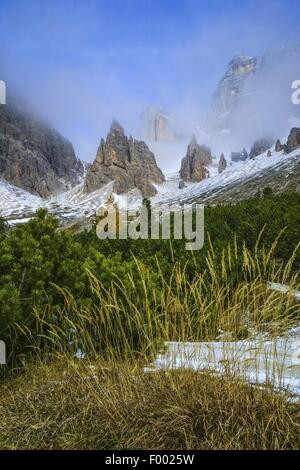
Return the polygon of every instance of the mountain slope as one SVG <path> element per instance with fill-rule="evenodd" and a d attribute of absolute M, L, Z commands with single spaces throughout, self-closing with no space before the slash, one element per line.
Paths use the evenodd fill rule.
<path fill-rule="evenodd" d="M 28 111 L 10 102 L 10 104 L 0 106 L 0 176 L 8 182 L 33 194 L 43 197 L 48 197 L 52 194 L 65 190 L 79 182 L 83 174 L 83 164 L 76 158 L 72 144 L 61 136 L 58 132 Z"/>
<path fill-rule="evenodd" d="M 235 202 L 255 196 L 259 190 L 262 191 L 266 187 L 270 187 L 276 193 L 287 191 L 300 191 L 300 149 L 298 149 L 286 156 L 282 151 L 277 153 L 273 152 L 271 157 L 267 157 L 267 152 L 259 156 L 254 160 L 249 160 L 245 162 L 234 163 L 219 175 L 216 166 L 210 168 L 211 177 L 199 183 L 195 183 L 187 184 L 187 188 L 178 191 L 178 179 L 174 177 L 159 188 L 159 194 L 153 200 L 154 203 L 162 203 L 166 204 L 181 203 L 222 203 Z"/>
<path fill-rule="evenodd" d="M 282 152 L 273 152 L 271 157 L 267 157 L 266 153 L 259 156 L 254 160 L 235 163 L 228 167 L 219 175 L 218 170 L 218 164 L 214 163 L 210 168 L 211 177 L 198 183 L 186 183 L 186 188 L 178 190 L 179 175 L 175 174 L 169 177 L 165 183 L 156 185 L 157 193 L 151 200 L 153 205 L 157 204 L 192 203 L 196 202 L 208 204 L 235 202 L 255 196 L 258 190 L 262 191 L 266 187 L 271 187 L 276 194 L 285 191 L 300 191 L 300 148 L 287 155 Z M 90 193 L 84 192 L 83 182 L 67 192 L 51 197 L 46 201 L 29 193 L 19 189 L 0 179 L 0 216 L 11 223 L 22 222 L 33 216 L 36 210 L 42 207 L 47 208 L 49 212 L 59 216 L 63 224 L 72 224 L 78 222 L 83 225 L 90 224 L 98 208 L 113 194 L 116 201 L 121 207 L 129 202 L 129 207 L 135 207 L 142 202 L 134 191 L 128 196 L 113 193 L 113 182 L 109 183 L 100 189 Z"/>

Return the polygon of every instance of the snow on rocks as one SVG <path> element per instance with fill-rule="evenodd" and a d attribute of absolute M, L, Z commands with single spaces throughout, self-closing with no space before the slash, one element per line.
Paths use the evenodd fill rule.
<path fill-rule="evenodd" d="M 272 156 L 267 158 L 267 151 L 254 159 L 243 162 L 234 162 L 229 166 L 219 175 L 216 162 L 208 167 L 210 173 L 210 177 L 198 183 L 186 183 L 186 188 L 178 190 L 179 176 L 176 181 L 173 174 L 171 178 L 166 177 L 166 182 L 160 185 L 155 185 L 158 193 L 152 200 L 153 204 L 159 204 L 164 203 L 169 204 L 186 202 L 201 197 L 204 201 L 214 194 L 214 196 L 228 186 L 245 181 L 254 176 L 262 175 L 269 170 L 280 171 L 280 169 L 287 166 L 291 167 L 290 172 L 292 173 L 294 164 L 299 164 L 300 158 L 300 153 L 299 149 L 287 155 L 282 152 L 275 152 L 272 147 Z"/>
<path fill-rule="evenodd" d="M 87 194 L 83 191 L 83 182 L 69 190 L 45 200 L 31 194 L 0 179 L 0 216 L 12 223 L 23 222 L 34 216 L 37 209 L 44 207 L 54 214 L 66 220 L 77 220 L 94 216 L 98 208 L 108 200 L 109 196 L 113 195 L 115 201 L 122 209 L 128 202 L 134 208 L 141 203 L 141 198 L 136 195 L 134 190 L 127 195 L 117 195 L 112 192 L 113 181 L 93 193 Z M 226 189 L 242 182 L 243 183 L 256 175 L 260 178 L 268 171 L 280 172 L 283 168 L 286 176 L 293 173 L 295 165 L 299 165 L 300 155 L 299 149 L 287 155 L 282 152 L 276 152 L 272 150 L 272 156 L 267 158 L 266 153 L 245 162 L 236 162 L 226 168 L 222 173 L 218 175 L 218 164 L 214 161 L 209 167 L 210 177 L 198 183 L 186 183 L 184 188 L 179 189 L 179 173 L 173 173 L 167 176 L 165 184 L 155 185 L 158 192 L 151 200 L 153 205 L 188 203 L 199 198 L 204 202 L 209 201 L 211 197 L 215 197 Z"/>

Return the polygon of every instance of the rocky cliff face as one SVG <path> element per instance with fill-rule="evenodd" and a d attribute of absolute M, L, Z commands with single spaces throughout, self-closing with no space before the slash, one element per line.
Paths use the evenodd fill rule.
<path fill-rule="evenodd" d="M 55 193 L 63 191 L 78 183 L 83 173 L 83 165 L 76 157 L 71 143 L 62 137 L 59 133 L 27 111 L 22 110 L 14 104 L 0 105 L 0 177 L 18 187 L 45 198 Z"/>
<path fill-rule="evenodd" d="M 230 135 L 234 137 L 239 136 L 245 138 L 249 137 L 248 145 L 257 138 L 262 130 L 269 135 L 277 135 L 285 131 L 287 122 L 293 118 L 299 118 L 299 108 L 291 103 L 291 84 L 299 74 L 300 44 L 293 47 L 282 48 L 277 50 L 269 51 L 260 56 L 252 57 L 237 54 L 229 63 L 224 75 L 221 79 L 212 98 L 210 109 L 205 129 L 209 135 L 217 135 L 223 139 Z"/>
<path fill-rule="evenodd" d="M 180 178 L 184 181 L 198 182 L 201 181 L 209 176 L 209 172 L 206 167 L 212 163 L 212 159 L 211 150 L 207 147 L 203 145 L 198 144 L 194 137 L 191 142 L 188 146 L 186 156 L 182 159 L 180 173 Z"/>
<path fill-rule="evenodd" d="M 258 58 L 241 55 L 236 55 L 229 63 L 224 76 L 220 81 L 216 90 L 212 98 L 210 113 L 208 119 L 208 127 L 211 132 L 217 132 L 230 127 L 231 116 L 238 104 L 240 96 L 243 92 L 245 84 L 249 76 L 254 74 L 259 67 L 259 62 Z"/>
<path fill-rule="evenodd" d="M 176 132 L 172 128 L 170 118 L 167 114 L 160 110 L 154 107 L 149 106 L 142 111 L 141 118 L 142 134 L 145 139 L 152 141 L 172 141 L 176 139 Z"/>
<path fill-rule="evenodd" d="M 131 137 L 129 138 L 125 135 L 124 130 L 117 121 L 114 121 L 106 140 L 102 139 L 94 163 L 88 167 L 84 185 L 84 191 L 88 193 L 92 192 L 100 188 L 112 180 L 114 181 L 114 191 L 119 194 L 125 193 L 137 187 L 142 193 L 144 197 L 150 197 L 156 194 L 156 190 L 152 183 L 161 183 L 165 180 L 161 171 L 157 166 L 154 154 L 152 153 L 144 142 L 135 140 Z"/>

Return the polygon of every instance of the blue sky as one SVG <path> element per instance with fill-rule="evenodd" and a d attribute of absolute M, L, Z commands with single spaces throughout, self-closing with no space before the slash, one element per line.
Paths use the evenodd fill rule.
<path fill-rule="evenodd" d="M 17 91 L 23 95 L 65 135 L 73 142 L 80 157 L 89 161 L 93 159 L 100 139 L 106 132 L 112 118 L 117 117 L 129 132 L 136 133 L 140 111 L 146 104 L 157 104 L 174 115 L 188 125 L 197 123 L 205 115 L 211 95 L 224 72 L 228 62 L 235 53 L 254 55 L 263 53 L 265 50 L 299 42 L 300 1 L 294 0 L 78 0 L 0 0 L 0 79 L 5 79 L 9 88 Z"/>

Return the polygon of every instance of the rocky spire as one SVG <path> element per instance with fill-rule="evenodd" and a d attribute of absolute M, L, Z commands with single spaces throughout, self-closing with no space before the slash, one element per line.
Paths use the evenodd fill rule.
<path fill-rule="evenodd" d="M 164 177 L 156 162 L 155 157 L 144 142 L 135 140 L 131 137 L 127 138 L 123 128 L 118 121 L 114 120 L 107 136 L 106 140 L 102 139 L 99 146 L 94 163 L 88 167 L 84 185 L 84 191 L 89 193 L 99 189 L 111 181 L 114 181 L 114 191 L 119 194 L 126 193 L 135 188 L 139 189 L 142 193 L 144 197 L 150 197 L 156 194 L 156 190 L 152 183 L 163 183 Z"/>
<path fill-rule="evenodd" d="M 209 176 L 209 173 L 206 167 L 212 163 L 212 159 L 211 150 L 207 147 L 203 145 L 198 144 L 195 136 L 193 136 L 189 145 L 188 146 L 186 156 L 182 159 L 180 172 L 180 176 L 183 181 L 192 181 L 196 182 L 201 181 Z"/>
<path fill-rule="evenodd" d="M 284 145 L 282 145 L 280 140 L 278 138 L 275 145 L 275 151 L 278 152 L 282 151 L 284 147 Z"/>
<path fill-rule="evenodd" d="M 223 172 L 227 167 L 227 162 L 223 153 L 221 153 L 221 154 L 218 166 L 218 172 L 219 174 Z"/>
<path fill-rule="evenodd" d="M 122 133 L 120 134 L 125 134 L 124 128 L 122 127 L 118 121 L 119 120 L 113 119 L 110 129 L 110 133 L 117 132 Z"/>

